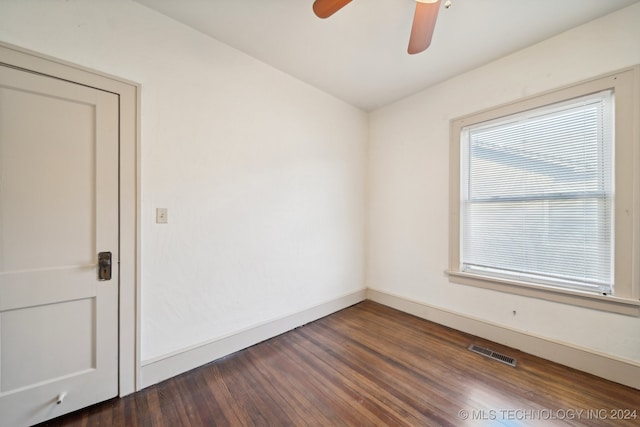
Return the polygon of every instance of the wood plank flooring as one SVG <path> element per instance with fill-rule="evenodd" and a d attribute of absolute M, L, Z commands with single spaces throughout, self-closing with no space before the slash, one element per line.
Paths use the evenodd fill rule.
<path fill-rule="evenodd" d="M 391 426 L 527 426 L 531 425 L 616 426 L 640 426 L 640 391 L 599 378 L 417 318 L 370 301 L 366 301 L 354 306 L 124 398 L 109 401 L 43 424 L 50 426 Z M 471 342 L 516 358 L 518 363 L 515 368 L 466 350 Z"/>

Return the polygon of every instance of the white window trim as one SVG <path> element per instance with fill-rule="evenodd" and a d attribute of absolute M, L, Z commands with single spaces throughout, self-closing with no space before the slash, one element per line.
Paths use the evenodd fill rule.
<path fill-rule="evenodd" d="M 452 120 L 450 130 L 450 213 L 449 236 L 449 265 L 448 272 L 450 282 L 475 286 L 532 297 L 630 315 L 640 316 L 640 65 L 639 65 L 545 93 Z M 614 295 L 604 295 L 588 292 L 550 287 L 462 272 L 460 268 L 460 135 L 463 127 L 601 91 L 613 88 L 615 95 L 615 198 Z"/>

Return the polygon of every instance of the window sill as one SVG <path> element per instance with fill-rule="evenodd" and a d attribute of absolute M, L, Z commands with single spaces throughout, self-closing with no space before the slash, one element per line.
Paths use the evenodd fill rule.
<path fill-rule="evenodd" d="M 541 285 L 534 285 L 529 283 L 489 277 L 456 271 L 447 271 L 450 282 L 460 284 L 475 286 L 493 290 L 562 303 L 626 315 L 640 317 L 640 301 L 621 297 L 564 289 Z"/>

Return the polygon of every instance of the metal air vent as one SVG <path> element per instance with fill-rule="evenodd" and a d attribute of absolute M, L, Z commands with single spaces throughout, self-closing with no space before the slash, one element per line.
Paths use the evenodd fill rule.
<path fill-rule="evenodd" d="M 515 367 L 517 362 L 515 358 L 505 355 L 483 347 L 478 346 L 472 343 L 468 348 L 469 350 L 489 358 L 493 359 L 511 366 Z"/>

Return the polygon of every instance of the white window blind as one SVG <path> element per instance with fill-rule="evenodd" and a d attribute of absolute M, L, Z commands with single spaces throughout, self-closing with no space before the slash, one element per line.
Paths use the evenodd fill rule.
<path fill-rule="evenodd" d="M 611 294 L 613 283 L 613 196 L 613 91 L 602 92 L 464 128 L 461 135 L 461 271 L 539 284 Z"/>

